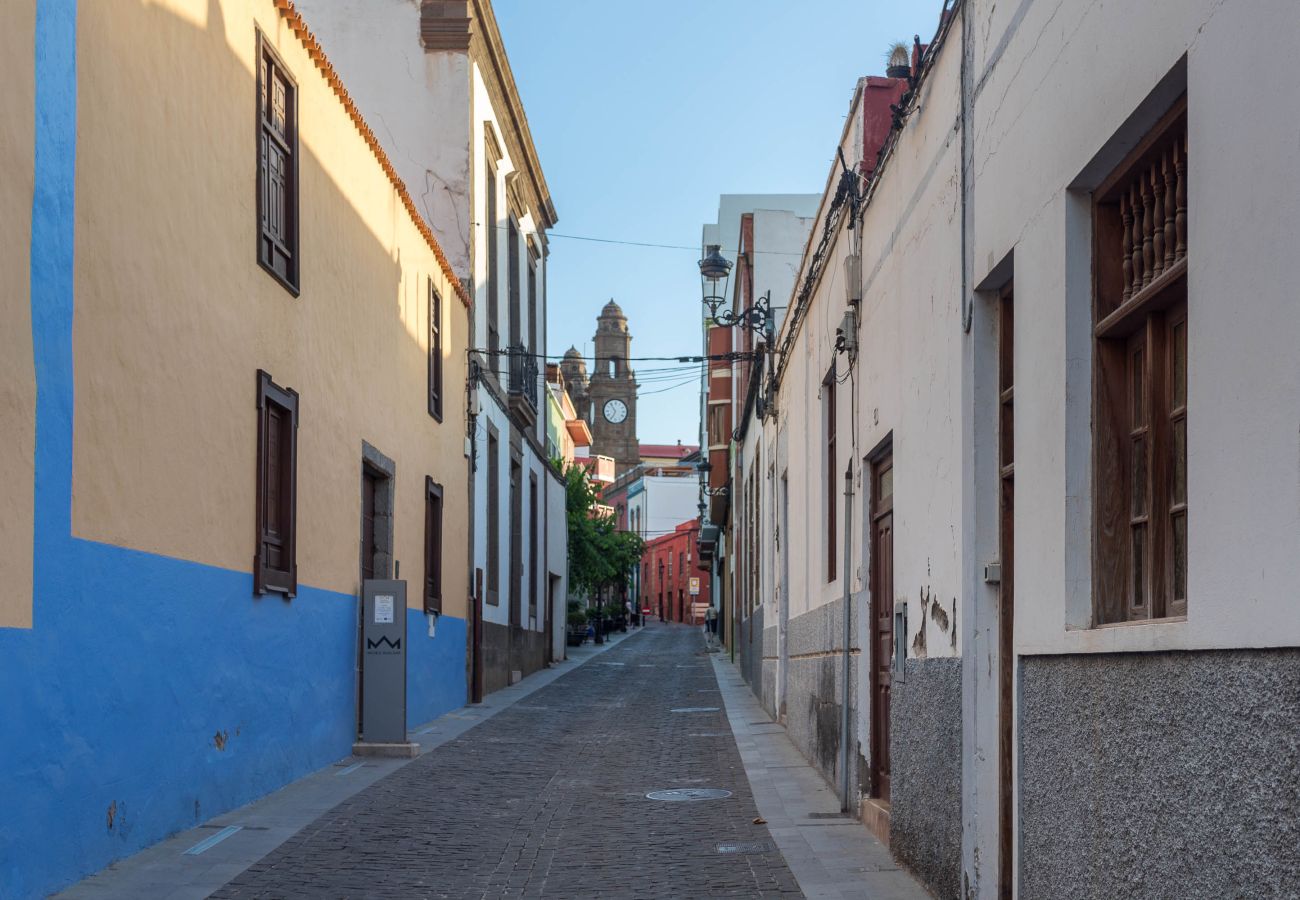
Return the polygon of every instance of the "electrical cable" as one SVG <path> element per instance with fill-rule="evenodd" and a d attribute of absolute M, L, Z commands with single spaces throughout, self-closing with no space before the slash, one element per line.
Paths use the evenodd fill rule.
<path fill-rule="evenodd" d="M 655 390 L 651 391 L 638 391 L 638 398 L 651 395 L 671 391 L 689 385 L 694 385 L 697 380 L 693 377 L 673 385 Z"/>
<path fill-rule="evenodd" d="M 755 359 L 758 355 L 756 351 L 731 351 L 720 354 L 669 356 L 619 357 L 623 362 L 660 362 L 701 363 L 708 361 L 734 362 Z M 533 353 L 508 352 L 504 347 L 497 351 L 500 356 L 520 356 L 557 362 L 562 362 L 566 359 L 575 359 L 587 362 L 606 361 L 614 357 L 576 356 L 561 356 Z M 465 353 L 487 356 L 490 351 L 486 348 L 468 348 Z"/>
<path fill-rule="evenodd" d="M 693 253 L 700 253 L 703 248 L 687 245 L 676 245 L 664 243 L 607 238 L 585 235 L 575 235 L 545 231 L 541 233 L 547 238 L 558 238 L 597 243 L 658 249 L 665 249 L 689 251 Z M 759 250 L 751 249 L 746 253 L 758 253 L 774 255 L 803 256 L 801 251 Z M 497 231 L 508 231 L 510 226 L 496 226 Z M 479 221 L 474 225 L 483 226 Z"/>

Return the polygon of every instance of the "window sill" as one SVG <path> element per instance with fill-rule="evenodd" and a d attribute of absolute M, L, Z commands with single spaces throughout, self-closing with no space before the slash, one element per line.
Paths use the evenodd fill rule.
<path fill-rule="evenodd" d="M 1149 312 L 1163 309 L 1182 296 L 1168 294 L 1169 289 L 1185 282 L 1187 271 L 1187 257 L 1183 256 L 1149 283 L 1097 323 L 1094 334 L 1099 338 L 1119 337 L 1131 332 Z"/>
<path fill-rule="evenodd" d="M 1047 630 L 1035 629 L 1033 634 L 1024 634 L 1016 638 L 1016 655 L 1045 656 L 1091 654 L 1116 654 L 1173 651 L 1216 645 L 1217 641 L 1208 638 L 1196 624 L 1181 616 L 1167 618 L 1099 625 L 1067 625 L 1059 630 L 1053 629 Z"/>
<path fill-rule="evenodd" d="M 1122 629 L 1136 627 L 1157 625 L 1182 624 L 1188 621 L 1186 615 L 1119 622 L 1097 624 L 1089 626 L 1066 626 L 1067 632 L 1082 632 L 1113 629 Z"/>
<path fill-rule="evenodd" d="M 300 289 L 298 285 L 283 276 L 263 260 L 259 258 L 258 265 L 295 298 L 300 297 Z"/>

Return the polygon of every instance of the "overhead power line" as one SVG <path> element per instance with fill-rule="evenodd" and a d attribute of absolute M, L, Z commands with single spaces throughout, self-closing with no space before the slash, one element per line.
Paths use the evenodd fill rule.
<path fill-rule="evenodd" d="M 686 245 L 676 245 L 664 243 L 608 238 L 586 235 L 576 235 L 551 232 L 544 232 L 547 238 L 557 238 L 616 245 L 643 247 L 647 248 L 689 251 L 693 253 L 703 252 L 701 247 Z M 802 257 L 802 250 L 798 251 L 764 250 L 752 248 L 745 252 L 754 254 L 779 255 Z M 497 231 L 508 231 L 509 226 L 496 226 Z"/>
<path fill-rule="evenodd" d="M 679 245 L 588 236 L 564 234 L 552 232 L 546 232 L 547 237 L 569 239 L 590 242 L 661 249 L 683 250 L 699 254 L 703 248 L 684 245 Z M 793 256 L 802 257 L 802 251 L 761 250 L 752 248 L 746 253 Z"/>
<path fill-rule="evenodd" d="M 701 363 L 708 361 L 740 361 L 757 359 L 760 354 L 756 351 L 732 351 L 726 353 L 701 355 L 671 356 L 617 357 L 625 362 L 660 362 Z M 586 362 L 606 362 L 615 357 L 575 356 L 551 355 L 535 353 L 522 353 L 501 348 L 498 353 L 501 357 L 521 356 L 544 360 L 550 362 L 563 362 L 566 358 L 580 360 Z M 469 348 L 466 353 L 486 356 L 490 351 L 486 348 Z"/>

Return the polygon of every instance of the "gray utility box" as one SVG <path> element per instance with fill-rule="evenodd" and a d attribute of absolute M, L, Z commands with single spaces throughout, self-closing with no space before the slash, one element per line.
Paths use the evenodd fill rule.
<path fill-rule="evenodd" d="M 387 743 L 398 744 L 406 742 L 406 582 L 398 580 L 367 580 L 363 583 L 362 664 L 362 741 L 369 743 Z"/>

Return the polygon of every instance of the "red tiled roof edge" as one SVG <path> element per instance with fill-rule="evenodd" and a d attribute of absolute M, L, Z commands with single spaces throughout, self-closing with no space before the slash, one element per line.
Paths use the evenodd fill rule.
<path fill-rule="evenodd" d="M 355 105 L 334 68 L 291 0 L 273 0 L 274 5 L 323 75 L 351 118 L 359 133 L 369 146 L 395 189 L 417 228 L 433 251 L 443 272 L 465 307 L 469 307 L 471 302 L 468 292 L 453 270 L 434 234 L 416 208 L 405 186 L 376 137 Z"/>
<path fill-rule="evenodd" d="M 697 445 L 675 445 L 653 444 L 639 444 L 640 455 L 653 457 L 662 456 L 681 456 L 688 455 L 700 449 Z"/>

